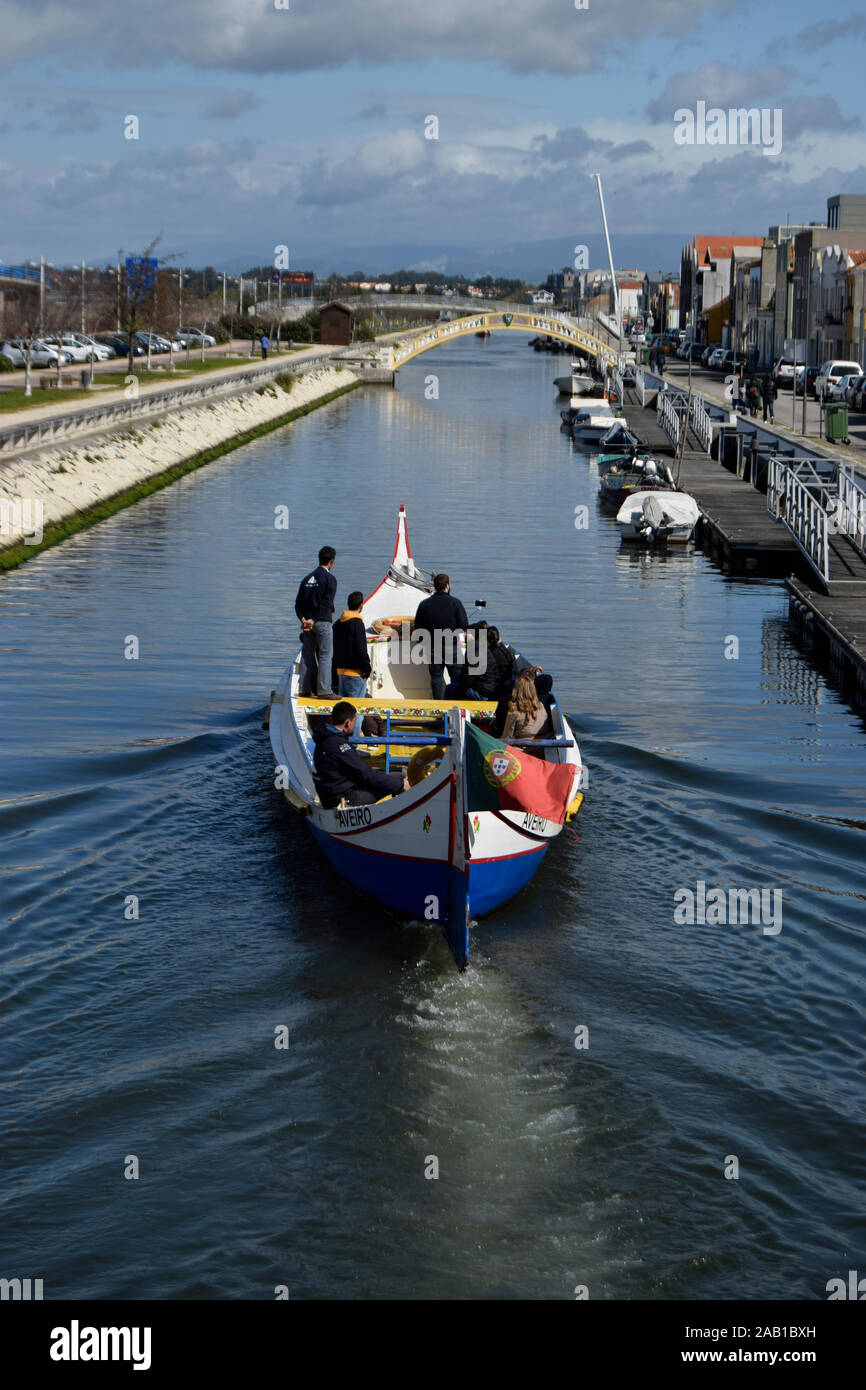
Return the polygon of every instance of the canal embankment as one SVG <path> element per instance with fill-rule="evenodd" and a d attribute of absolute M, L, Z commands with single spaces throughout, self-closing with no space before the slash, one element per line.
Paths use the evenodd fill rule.
<path fill-rule="evenodd" d="M 356 388 L 361 382 L 352 370 L 328 360 L 297 364 L 288 359 L 280 370 L 223 383 L 224 389 L 162 402 L 153 397 L 154 412 L 104 421 L 102 427 L 77 432 L 69 438 L 43 440 L 0 463 L 0 570 L 9 569 L 220 456 Z"/>

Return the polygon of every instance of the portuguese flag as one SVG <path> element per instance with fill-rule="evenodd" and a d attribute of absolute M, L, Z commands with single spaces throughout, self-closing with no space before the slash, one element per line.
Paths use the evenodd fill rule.
<path fill-rule="evenodd" d="M 466 758 L 468 777 L 468 810 L 506 810 L 531 813 L 559 824 L 563 823 L 572 796 L 575 768 L 573 764 L 558 764 L 548 763 L 534 756 L 525 748 L 515 748 L 486 734 L 467 721 L 466 728 Z"/>

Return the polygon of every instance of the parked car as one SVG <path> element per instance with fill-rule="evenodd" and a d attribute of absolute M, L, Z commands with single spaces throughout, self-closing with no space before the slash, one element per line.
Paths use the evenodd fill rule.
<path fill-rule="evenodd" d="M 780 357 L 776 362 L 773 368 L 773 377 L 777 389 L 784 387 L 793 389 L 794 382 L 800 364 L 791 359 Z"/>
<path fill-rule="evenodd" d="M 86 350 L 88 362 L 92 356 L 95 361 L 106 361 L 116 356 L 115 350 L 85 334 L 75 333 L 70 336 Z"/>
<path fill-rule="evenodd" d="M 714 370 L 719 368 L 725 355 L 725 349 L 721 347 L 716 347 L 711 353 L 708 359 L 707 365 L 709 369 Z"/>
<path fill-rule="evenodd" d="M 175 338 L 185 346 L 188 340 L 191 347 L 211 347 L 216 346 L 216 338 L 195 327 L 187 327 L 176 330 Z M 632 335 L 632 341 L 640 341 L 639 335 Z"/>
<path fill-rule="evenodd" d="M 815 381 L 818 371 L 817 367 L 807 367 L 809 368 L 798 367 L 796 375 L 795 394 L 799 396 L 803 395 L 805 381 L 807 395 L 815 397 Z"/>
<path fill-rule="evenodd" d="M 854 411 L 858 413 L 866 411 L 866 374 L 858 379 L 859 384 L 855 384 L 855 388 L 851 404 Z"/>
<path fill-rule="evenodd" d="M 849 385 L 858 379 L 859 373 L 857 374 L 847 374 L 840 377 L 836 383 L 825 391 L 823 399 L 829 402 L 847 402 L 848 396 L 847 394 Z"/>
<path fill-rule="evenodd" d="M 706 346 L 703 350 L 701 356 L 701 361 L 704 366 L 708 367 L 712 355 L 718 350 L 720 345 L 714 343 Z"/>
<path fill-rule="evenodd" d="M 63 335 L 51 335 L 45 338 L 43 342 L 55 348 L 59 347 L 62 351 L 67 353 L 70 361 L 83 363 L 88 360 L 88 352 L 68 334 Z"/>
<path fill-rule="evenodd" d="M 129 357 L 129 342 L 127 337 L 117 334 L 101 333 L 94 335 L 96 341 L 113 349 L 117 357 Z M 133 342 L 133 356 L 141 356 L 145 354 L 147 348 L 142 348 L 139 343 Z"/>
<path fill-rule="evenodd" d="M 844 399 L 850 407 L 848 408 L 853 408 L 854 400 L 858 391 L 862 389 L 863 384 L 866 379 L 866 375 L 860 374 L 847 383 Z"/>
<path fill-rule="evenodd" d="M 31 365 L 41 367 L 58 365 L 58 347 L 42 340 L 31 340 Z M 0 352 L 16 365 L 22 367 L 26 365 L 27 344 L 25 339 L 5 341 L 0 348 Z M 65 349 L 60 349 L 60 366 L 68 365 L 73 359 Z"/>
<path fill-rule="evenodd" d="M 849 375 L 859 375 L 863 372 L 860 364 L 852 360 L 831 359 L 823 363 L 819 369 L 815 381 L 815 394 L 818 399 L 823 400 L 829 397 L 829 393 L 838 383 L 841 377 Z"/>
<path fill-rule="evenodd" d="M 731 349 L 726 349 L 719 363 L 719 370 L 724 371 L 726 373 L 732 373 L 745 367 L 747 363 L 747 353 Z"/>
<path fill-rule="evenodd" d="M 26 350 L 23 340 L 6 340 L 0 344 L 0 355 L 5 357 L 16 367 L 24 367 L 26 358 L 25 357 Z"/>

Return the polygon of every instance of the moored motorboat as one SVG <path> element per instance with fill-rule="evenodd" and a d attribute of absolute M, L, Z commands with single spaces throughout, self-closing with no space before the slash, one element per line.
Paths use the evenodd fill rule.
<path fill-rule="evenodd" d="M 302 664 L 300 652 L 288 667 L 271 698 L 268 719 L 279 790 L 300 812 L 326 858 L 350 882 L 398 913 L 441 923 L 459 966 L 468 963 L 468 920 L 505 904 L 532 879 L 550 845 L 582 803 L 582 765 L 576 741 L 554 695 L 548 696 L 550 732 L 536 739 L 503 744 L 485 730 L 496 709 L 494 702 L 431 698 L 427 664 L 419 664 L 406 639 L 419 602 L 432 591 L 432 576 L 416 567 L 409 546 L 405 512 L 400 508 L 395 552 L 385 578 L 364 603 L 362 611 L 372 669 L 369 698 L 351 700 L 361 714 L 376 712 L 385 722 L 385 732 L 349 740 L 379 769 L 405 769 L 412 789 L 370 804 L 323 807 L 314 778 L 314 730 L 332 714 L 333 702 L 300 695 Z M 522 654 L 506 643 L 516 673 L 530 666 Z"/>
<path fill-rule="evenodd" d="M 609 432 L 613 424 L 618 417 L 606 402 L 597 402 L 576 413 L 571 424 L 572 439 L 582 442 L 596 443 Z"/>
<path fill-rule="evenodd" d="M 691 538 L 700 513 L 697 502 L 687 493 L 670 490 L 657 489 L 634 492 L 623 504 L 615 519 L 623 541 L 650 544 L 686 544 Z"/>
<path fill-rule="evenodd" d="M 673 480 L 668 466 L 648 457 L 634 457 L 615 462 L 601 476 L 599 488 L 600 500 L 605 507 L 619 509 L 630 496 L 639 491 L 668 489 L 672 487 Z"/>
<path fill-rule="evenodd" d="M 554 379 L 554 384 L 561 395 L 580 396 L 587 394 L 593 389 L 595 382 L 587 363 L 581 359 L 574 359 L 571 364 L 571 373 L 567 376 L 560 376 Z"/>

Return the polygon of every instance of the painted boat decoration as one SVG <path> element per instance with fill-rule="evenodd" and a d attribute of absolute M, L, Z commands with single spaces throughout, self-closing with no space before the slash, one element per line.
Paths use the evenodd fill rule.
<path fill-rule="evenodd" d="M 615 519 L 623 541 L 651 544 L 687 544 L 691 538 L 700 513 L 696 500 L 684 492 L 665 490 L 637 491 L 625 501 Z"/>
<path fill-rule="evenodd" d="M 549 732 L 544 738 L 505 744 L 491 737 L 484 727 L 495 711 L 494 702 L 431 698 L 427 666 L 412 662 L 405 637 L 420 601 L 433 590 L 432 575 L 418 569 L 411 555 L 404 508 L 400 508 L 395 552 L 385 578 L 362 606 L 372 669 L 369 698 L 352 700 L 360 715 L 374 710 L 385 720 L 385 735 L 363 738 L 359 719 L 351 740 L 383 771 L 407 770 L 412 789 L 369 805 L 325 809 L 319 800 L 313 775 L 314 727 L 331 713 L 334 703 L 300 695 L 301 652 L 285 671 L 268 707 L 268 728 L 277 770 L 276 785 L 302 814 L 320 850 L 345 879 L 398 913 L 441 923 L 458 965 L 465 968 L 469 954 L 469 920 L 506 904 L 534 877 L 551 843 L 581 806 L 582 762 L 575 738 L 553 694 L 549 698 Z M 516 672 L 530 664 L 509 645 Z"/>

